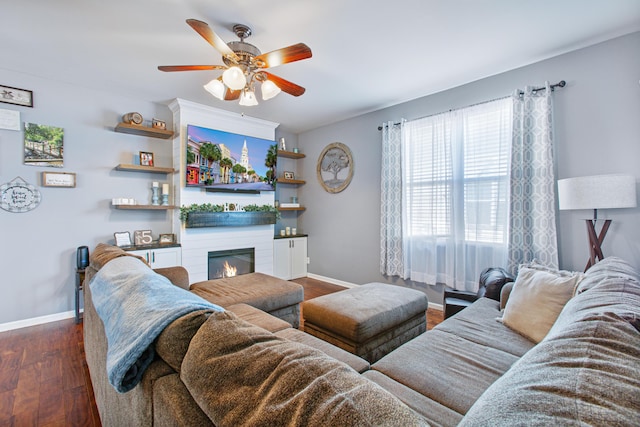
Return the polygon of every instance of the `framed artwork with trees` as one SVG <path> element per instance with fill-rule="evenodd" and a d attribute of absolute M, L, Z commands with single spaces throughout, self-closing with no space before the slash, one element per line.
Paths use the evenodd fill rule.
<path fill-rule="evenodd" d="M 319 156 L 317 163 L 317 177 L 324 190 L 330 193 L 338 193 L 344 190 L 350 183 L 352 179 L 354 171 L 354 161 L 350 149 L 345 145 L 338 142 L 329 144 L 325 147 Z"/>

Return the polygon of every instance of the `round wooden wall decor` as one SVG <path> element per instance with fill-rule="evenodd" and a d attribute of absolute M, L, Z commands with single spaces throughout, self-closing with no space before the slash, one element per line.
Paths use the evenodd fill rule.
<path fill-rule="evenodd" d="M 352 155 L 350 150 L 346 145 L 336 142 L 326 146 L 321 153 L 317 162 L 317 177 L 324 190 L 330 193 L 338 193 L 344 190 L 350 184 L 354 171 L 354 164 Z"/>

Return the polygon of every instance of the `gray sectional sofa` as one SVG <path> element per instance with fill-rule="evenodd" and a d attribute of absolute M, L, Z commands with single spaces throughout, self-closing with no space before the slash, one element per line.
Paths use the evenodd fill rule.
<path fill-rule="evenodd" d="M 595 265 L 583 276 L 575 276 L 575 287 L 545 337 L 538 343 L 501 321 L 501 305 L 509 310 L 509 295 L 522 299 L 524 284 L 508 284 L 503 290 L 503 302 L 482 298 L 468 308 L 396 349 L 373 365 L 287 325 L 269 315 L 241 304 L 238 312 L 201 310 L 184 315 L 171 323 L 154 343 L 156 356 L 136 387 L 121 395 L 109 384 L 105 370 L 107 345 L 103 323 L 92 303 L 90 286 L 85 286 L 85 352 L 103 425 L 236 425 L 399 425 L 638 425 L 640 410 L 640 276 L 622 260 L 609 257 Z M 118 252 L 110 249 L 108 257 L 98 248 L 93 254 L 87 282 Z M 179 268 L 159 272 L 185 287 L 184 271 Z M 519 309 L 517 315 L 526 315 L 527 310 Z M 538 328 L 537 318 L 529 323 Z"/>

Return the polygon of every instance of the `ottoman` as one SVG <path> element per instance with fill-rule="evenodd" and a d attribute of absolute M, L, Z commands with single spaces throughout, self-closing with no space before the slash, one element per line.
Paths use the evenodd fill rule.
<path fill-rule="evenodd" d="M 232 277 L 209 280 L 195 283 L 190 286 L 190 291 L 213 303 L 226 308 L 235 304 L 243 303 L 266 312 L 291 324 L 294 328 L 298 328 L 300 323 L 300 304 L 304 299 L 304 289 L 301 285 L 261 273 L 250 273 Z"/>
<path fill-rule="evenodd" d="M 404 343 L 426 331 L 426 313 L 428 302 L 426 295 L 420 291 L 382 283 L 371 283 L 305 301 L 303 305 L 304 331 L 354 354 L 373 363 Z"/>

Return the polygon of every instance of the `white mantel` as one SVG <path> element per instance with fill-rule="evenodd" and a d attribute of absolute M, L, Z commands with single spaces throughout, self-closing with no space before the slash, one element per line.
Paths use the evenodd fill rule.
<path fill-rule="evenodd" d="M 208 192 L 201 188 L 186 188 L 186 162 L 187 124 L 241 134 L 264 139 L 275 140 L 275 130 L 279 124 L 175 98 L 169 105 L 173 115 L 174 132 L 173 147 L 173 168 L 179 172 L 173 176 L 174 204 L 178 206 L 207 203 L 216 204 L 233 203 L 262 205 L 267 204 L 273 205 L 275 197 L 274 192 L 266 191 L 259 194 L 235 194 Z M 267 274 L 273 274 L 273 247 L 274 225 L 267 225 L 239 227 L 185 228 L 179 218 L 179 210 L 175 210 L 173 217 L 173 230 L 182 246 L 182 264 L 189 273 L 191 283 L 207 280 L 208 256 L 209 251 L 246 248 L 255 247 L 255 271 Z"/>

